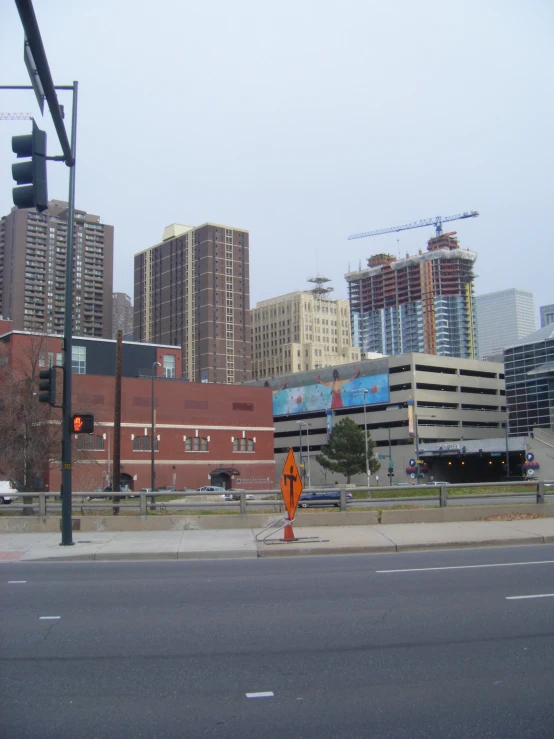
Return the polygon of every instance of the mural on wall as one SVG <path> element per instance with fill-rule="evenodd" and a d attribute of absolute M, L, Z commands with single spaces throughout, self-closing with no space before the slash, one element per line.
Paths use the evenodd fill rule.
<path fill-rule="evenodd" d="M 315 383 L 296 387 L 285 385 L 273 392 L 273 416 L 294 414 L 320 410 L 345 408 L 364 405 L 364 396 L 367 405 L 389 402 L 388 373 L 361 376 L 358 368 L 353 375 L 341 376 L 341 370 L 334 368 L 329 379 L 324 379 L 319 375 L 315 375 Z"/>

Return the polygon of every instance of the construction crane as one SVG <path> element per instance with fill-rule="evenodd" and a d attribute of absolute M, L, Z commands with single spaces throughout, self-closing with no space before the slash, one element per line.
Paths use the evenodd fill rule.
<path fill-rule="evenodd" d="M 0 113 L 0 120 L 32 120 L 33 116 L 29 113 Z"/>
<path fill-rule="evenodd" d="M 411 229 L 433 225 L 435 226 L 436 234 L 439 237 L 442 233 L 442 223 L 458 220 L 477 217 L 480 214 L 476 211 L 469 211 L 460 214 L 444 217 L 438 216 L 430 219 L 426 219 L 396 227 L 392 227 L 373 231 L 355 234 L 348 236 L 348 240 L 369 237 Z"/>

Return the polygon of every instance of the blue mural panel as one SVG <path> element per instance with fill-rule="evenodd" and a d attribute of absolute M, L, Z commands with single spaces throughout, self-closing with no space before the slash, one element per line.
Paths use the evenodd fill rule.
<path fill-rule="evenodd" d="M 328 381 L 323 381 L 316 375 L 316 383 L 297 387 L 285 387 L 273 392 L 273 416 L 294 414 L 329 409 L 333 410 L 341 408 L 360 406 L 364 404 L 364 390 L 368 390 L 365 394 L 365 401 L 367 405 L 389 402 L 389 394 L 388 373 L 383 373 L 361 377 L 359 369 L 351 378 L 340 379 L 339 373 L 335 370 L 332 378 Z"/>

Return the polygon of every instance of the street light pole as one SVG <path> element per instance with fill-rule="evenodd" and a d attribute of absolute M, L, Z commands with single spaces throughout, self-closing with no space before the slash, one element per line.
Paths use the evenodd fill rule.
<path fill-rule="evenodd" d="M 509 469 L 509 443 L 508 428 L 508 424 L 507 420 L 504 424 L 505 430 L 505 443 L 506 465 L 506 477 L 509 477 L 510 474 Z"/>
<path fill-rule="evenodd" d="M 154 493 L 155 487 L 155 417 L 154 394 L 154 381 L 156 368 L 162 365 L 157 361 L 152 364 L 151 389 L 151 493 Z M 151 497 L 151 503 L 154 504 L 154 494 Z"/>
<path fill-rule="evenodd" d="M 420 479 L 420 474 L 419 453 L 419 443 L 418 424 L 418 420 L 417 413 L 414 413 L 415 440 L 416 465 L 416 484 L 419 485 Z"/>
<path fill-rule="evenodd" d="M 299 464 L 301 469 L 303 469 L 302 464 L 303 455 L 302 454 L 302 431 L 301 422 L 298 422 L 299 426 Z M 305 473 L 304 476 L 305 478 Z"/>
<path fill-rule="evenodd" d="M 310 427 L 312 424 L 305 421 L 297 421 L 298 425 L 298 429 L 300 432 L 300 444 L 302 447 L 302 426 L 306 426 L 306 449 L 308 456 L 308 487 L 311 487 L 312 483 L 312 473 L 310 465 Z M 304 475 L 304 483 L 306 480 L 306 475 Z"/>
<path fill-rule="evenodd" d="M 392 455 L 391 434 L 391 430 L 389 425 L 388 430 L 388 436 L 389 458 L 389 467 L 388 471 L 389 477 L 389 486 L 392 486 L 392 476 L 391 474 L 393 470 L 392 465 Z"/>
<path fill-rule="evenodd" d="M 301 429 L 304 424 L 306 427 L 306 435 L 307 457 L 308 462 L 307 465 L 307 471 L 308 487 L 311 487 L 311 475 L 310 458 L 309 435 L 309 427 L 312 425 L 307 422 L 301 420 L 296 422 L 299 424 L 300 444 L 300 450 L 302 454 Z M 306 470 L 304 470 L 304 482 L 306 479 Z"/>
<path fill-rule="evenodd" d="M 366 472 L 367 476 L 368 498 L 370 495 L 370 470 L 369 463 L 368 446 L 367 423 L 367 419 L 366 396 L 369 390 L 365 388 L 363 389 L 364 411 L 364 423 L 365 445 Z"/>

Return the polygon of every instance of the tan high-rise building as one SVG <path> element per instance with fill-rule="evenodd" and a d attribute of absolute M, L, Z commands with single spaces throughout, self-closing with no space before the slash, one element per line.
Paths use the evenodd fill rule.
<path fill-rule="evenodd" d="M 360 350 L 352 346 L 349 308 L 348 300 L 329 300 L 330 288 L 323 285 L 330 280 L 320 277 L 309 280 L 317 286 L 312 290 L 295 292 L 259 302 L 252 311 L 253 379 L 263 379 L 303 371 L 339 365 L 360 360 Z"/>
<path fill-rule="evenodd" d="M 40 214 L 35 210 L 14 208 L 0 220 L 0 314 L 12 320 L 14 330 L 60 334 L 64 333 L 66 259 L 68 203 L 52 199 L 47 210 Z M 113 244 L 113 226 L 100 223 L 100 217 L 75 209 L 74 230 L 73 335 L 111 339 L 112 334 Z"/>
<path fill-rule="evenodd" d="M 162 242 L 135 255 L 134 282 L 134 341 L 162 343 L 181 346 L 183 353 L 183 376 L 190 381 L 226 383 L 238 383 L 251 379 L 250 309 L 249 276 L 249 234 L 247 230 L 211 223 L 195 227 L 176 224 L 165 228 Z"/>

